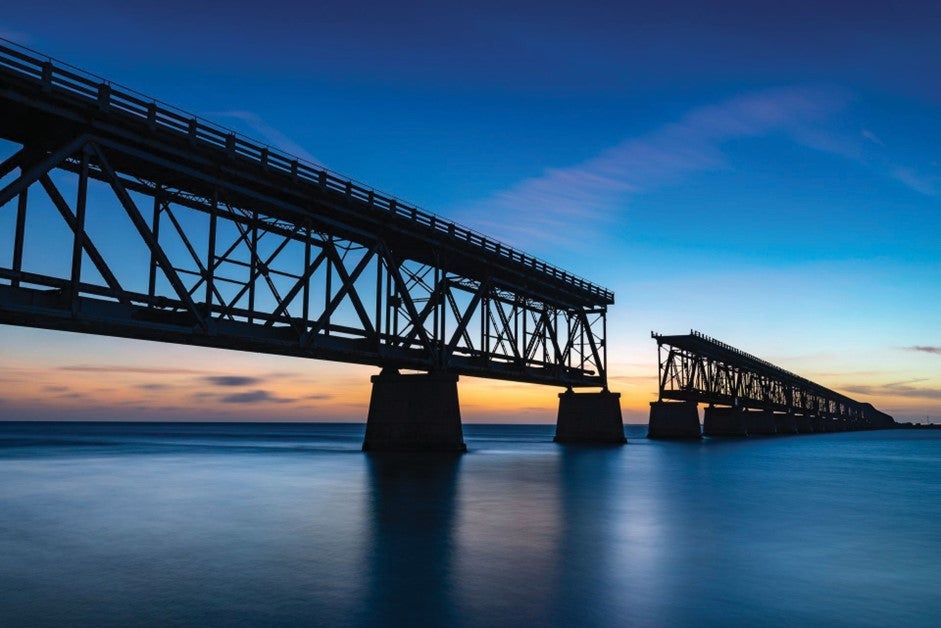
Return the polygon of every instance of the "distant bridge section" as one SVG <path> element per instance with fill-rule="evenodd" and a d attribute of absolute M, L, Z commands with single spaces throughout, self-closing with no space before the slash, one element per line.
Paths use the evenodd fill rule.
<path fill-rule="evenodd" d="M 704 433 L 714 435 L 764 434 L 885 428 L 896 425 L 891 416 L 877 410 L 870 404 L 857 401 L 722 342 L 695 331 L 685 335 L 650 334 L 658 346 L 659 381 L 659 399 L 651 407 L 651 434 L 657 436 L 659 429 L 670 425 L 669 416 L 684 417 L 681 433 L 691 435 L 693 431 L 690 408 L 694 414 L 698 403 L 708 404 L 705 416 Z M 695 429 L 698 437 L 699 423 L 696 414 Z"/>

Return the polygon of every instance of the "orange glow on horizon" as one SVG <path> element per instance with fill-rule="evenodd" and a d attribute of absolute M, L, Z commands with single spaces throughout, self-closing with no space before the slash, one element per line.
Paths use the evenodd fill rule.
<path fill-rule="evenodd" d="M 0 357 L 0 420 L 299 421 L 364 422 L 367 414 L 371 389 L 369 378 L 380 370 L 373 367 L 146 342 L 7 327 L 0 329 L 6 350 Z M 906 363 L 885 371 L 855 371 L 825 354 L 787 359 L 789 368 L 857 400 L 870 403 L 902 421 L 938 418 L 938 382 L 905 371 Z M 555 423 L 561 388 L 462 376 L 458 386 L 463 421 L 467 423 Z M 650 402 L 656 400 L 657 384 L 655 355 L 640 354 L 639 350 L 618 352 L 633 358 L 636 352 L 642 359 L 611 363 L 610 390 L 620 393 L 624 423 L 647 423 Z M 801 368 L 800 363 L 812 364 L 814 368 Z M 936 356 L 920 356 L 923 362 Z"/>

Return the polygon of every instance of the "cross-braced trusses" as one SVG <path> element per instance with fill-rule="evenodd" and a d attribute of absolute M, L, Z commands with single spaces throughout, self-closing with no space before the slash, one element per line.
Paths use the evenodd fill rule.
<path fill-rule="evenodd" d="M 181 131 L 155 121 L 177 113 L 144 101 L 141 122 L 126 113 L 128 94 L 43 62 L 34 73 L 0 87 L 0 138 L 6 140 L 6 157 L 0 164 L 0 322 L 422 370 L 445 370 L 470 375 L 567 386 L 605 386 L 605 314 L 613 294 L 450 223 L 403 205 L 346 181 L 342 186 L 326 170 L 302 179 L 297 160 L 275 169 L 280 154 L 230 134 L 218 147 L 203 137 L 215 129 L 193 118 Z M 87 93 L 67 86 L 69 80 L 96 96 L 89 105 Z"/>
<path fill-rule="evenodd" d="M 659 398 L 783 412 L 867 422 L 891 418 L 876 410 L 869 404 L 856 401 L 742 351 L 692 330 L 689 335 L 666 336 L 651 333 L 658 346 L 659 384 Z"/>

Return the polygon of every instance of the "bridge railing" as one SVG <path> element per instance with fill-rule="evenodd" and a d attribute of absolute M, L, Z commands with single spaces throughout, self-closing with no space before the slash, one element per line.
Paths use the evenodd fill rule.
<path fill-rule="evenodd" d="M 207 144 L 270 169 L 356 200 L 406 219 L 551 277 L 609 303 L 613 303 L 613 292 L 452 221 L 448 220 L 318 165 L 247 137 L 232 130 L 57 60 L 42 55 L 0 37 L 0 67 L 37 82 L 46 91 L 56 90 L 66 92 L 106 111 L 123 113 L 157 128 L 188 136 L 192 141 Z"/>

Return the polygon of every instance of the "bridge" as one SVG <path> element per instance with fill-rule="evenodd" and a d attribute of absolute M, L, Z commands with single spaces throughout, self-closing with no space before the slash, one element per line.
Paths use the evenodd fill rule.
<path fill-rule="evenodd" d="M 460 374 L 561 387 L 557 440 L 624 440 L 618 395 L 607 390 L 606 314 L 615 297 L 610 291 L 491 238 L 353 180 L 81 70 L 8 42 L 0 44 L 0 138 L 7 149 L 0 166 L 0 323 L 379 366 L 373 382 L 364 449 L 464 449 L 456 384 Z M 597 388 L 600 392 L 573 392 L 577 388 Z"/>
<path fill-rule="evenodd" d="M 651 337 L 656 340 L 658 349 L 659 389 L 658 401 L 650 403 L 649 436 L 655 438 L 698 438 L 703 434 L 713 436 L 732 436 L 785 434 L 889 428 L 896 426 L 893 418 L 868 404 L 856 401 L 761 359 L 693 330 L 687 335 L 663 335 L 651 332 Z M 698 411 L 698 403 L 707 404 L 701 433 Z"/>

